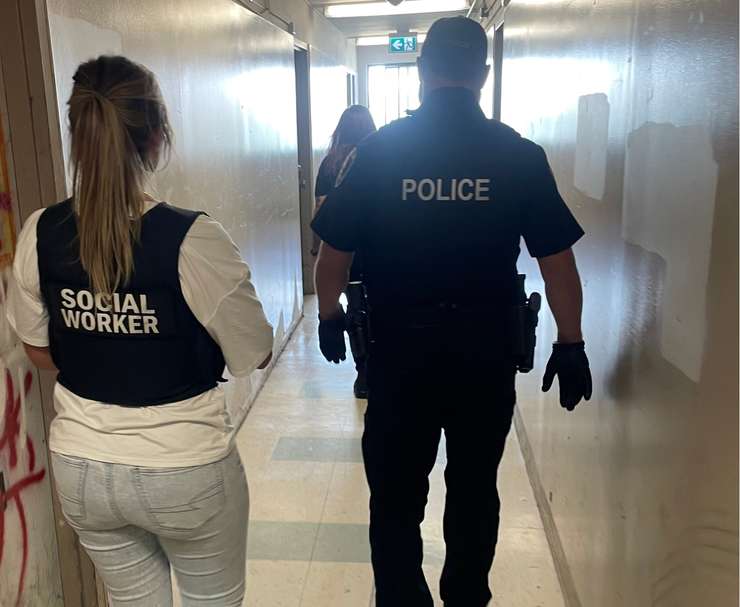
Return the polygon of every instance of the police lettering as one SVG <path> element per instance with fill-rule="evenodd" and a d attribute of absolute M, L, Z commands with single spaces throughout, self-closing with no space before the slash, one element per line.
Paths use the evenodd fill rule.
<path fill-rule="evenodd" d="M 408 179 L 402 179 L 402 200 L 406 201 L 411 196 L 415 196 L 424 201 L 461 201 L 490 202 L 490 179 L 486 178 L 476 179 L 465 178 L 441 179 L 431 179 L 427 178 L 422 180 Z"/>
<path fill-rule="evenodd" d="M 98 294 L 93 295 L 89 290 L 61 289 L 62 318 L 67 328 L 92 332 L 130 335 L 159 333 L 157 313 L 155 309 L 150 308 L 146 294 L 122 294 L 116 293 L 111 296 Z"/>

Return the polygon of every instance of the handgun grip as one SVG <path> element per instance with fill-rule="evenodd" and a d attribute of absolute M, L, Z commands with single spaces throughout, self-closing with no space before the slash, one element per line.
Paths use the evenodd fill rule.
<path fill-rule="evenodd" d="M 530 294 L 528 302 L 528 306 L 530 310 L 536 313 L 540 312 L 542 301 L 541 295 L 537 291 Z"/>

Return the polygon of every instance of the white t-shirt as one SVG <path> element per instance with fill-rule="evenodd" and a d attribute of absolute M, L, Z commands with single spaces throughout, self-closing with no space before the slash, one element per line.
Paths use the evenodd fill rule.
<path fill-rule="evenodd" d="M 226 407 L 224 391 L 220 386 L 200 395 L 177 403 L 145 407 L 124 407 L 84 399 L 58 384 L 54 391 L 56 416 L 51 425 L 48 447 L 54 452 L 106 462 L 157 467 L 176 467 L 206 464 L 223 458 L 231 449 L 235 430 Z M 194 222 L 182 244 L 179 259 L 179 275 L 184 298 L 197 319 L 221 347 L 229 372 L 236 377 L 246 376 L 267 358 L 273 348 L 273 333 L 250 279 L 250 271 L 232 240 L 217 221 L 201 214 Z M 48 347 L 48 311 L 41 295 L 37 253 L 37 224 L 43 208 L 29 217 L 19 237 L 7 305 L 8 321 L 24 343 L 38 347 Z M 157 203 L 147 203 L 147 211 Z"/>

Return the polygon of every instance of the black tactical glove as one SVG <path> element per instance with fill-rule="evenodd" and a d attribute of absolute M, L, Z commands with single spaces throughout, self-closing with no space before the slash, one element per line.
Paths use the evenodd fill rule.
<path fill-rule="evenodd" d="M 585 352 L 585 345 L 583 341 L 577 343 L 567 344 L 553 343 L 553 351 L 547 365 L 543 379 L 542 392 L 548 392 L 557 374 L 560 390 L 560 404 L 569 411 L 573 411 L 582 398 L 588 401 L 592 394 L 592 379 L 589 366 L 589 362 Z"/>
<path fill-rule="evenodd" d="M 319 328 L 319 334 L 320 350 L 327 361 L 338 364 L 346 359 L 346 348 L 344 334 L 346 327 L 346 319 L 344 311 L 340 306 L 338 314 L 332 318 L 324 320 L 320 319 Z"/>

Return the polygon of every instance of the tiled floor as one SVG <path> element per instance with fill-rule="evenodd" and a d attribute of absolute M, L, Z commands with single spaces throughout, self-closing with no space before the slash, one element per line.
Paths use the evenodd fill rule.
<path fill-rule="evenodd" d="M 305 317 L 278 363 L 250 413 L 237 441 L 247 470 L 251 497 L 247 607 L 367 607 L 373 605 L 373 583 L 367 536 L 368 494 L 361 462 L 360 439 L 365 402 L 352 398 L 353 367 L 349 362 L 336 367 L 325 362 L 319 353 L 316 334 L 315 301 L 307 300 Z M 491 576 L 496 607 L 563 607 L 563 602 L 548 547 L 515 436 L 512 432 L 500 471 L 500 487 L 503 502 L 501 531 L 497 559 Z M 435 592 L 444 555 L 441 533 L 444 450 L 432 474 L 432 488 L 423 531 L 425 540 L 425 570 L 431 587 Z"/>

